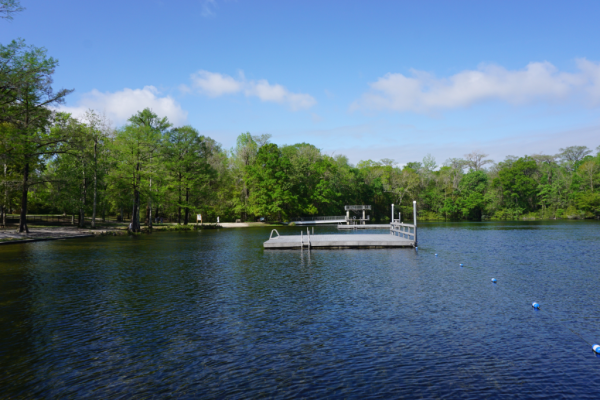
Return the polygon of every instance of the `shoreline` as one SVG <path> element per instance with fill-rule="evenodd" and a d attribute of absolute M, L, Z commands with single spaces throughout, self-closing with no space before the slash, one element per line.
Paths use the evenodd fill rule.
<path fill-rule="evenodd" d="M 103 236 L 119 236 L 132 234 L 127 229 L 127 224 L 115 225 L 100 224 L 96 229 L 86 228 L 80 228 L 72 226 L 40 225 L 33 225 L 29 227 L 29 234 L 23 234 L 16 232 L 16 226 L 10 226 L 7 228 L 0 228 L 0 245 L 19 244 L 56 240 L 70 239 Z M 165 224 L 153 226 L 152 232 L 148 232 L 148 227 L 142 227 L 142 232 L 134 234 L 135 235 L 159 232 L 194 231 L 204 229 L 222 229 L 283 226 L 279 224 L 266 224 L 259 222 L 251 222 L 249 223 L 231 223 L 209 224 L 198 225 L 194 224 L 183 225 L 171 224 L 165 225 Z"/>

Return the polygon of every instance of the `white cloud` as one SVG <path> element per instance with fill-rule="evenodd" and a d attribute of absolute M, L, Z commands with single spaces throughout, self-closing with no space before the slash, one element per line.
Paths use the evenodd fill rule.
<path fill-rule="evenodd" d="M 371 90 L 351 105 L 351 109 L 368 109 L 401 111 L 428 112 L 443 109 L 467 107 L 473 104 L 489 100 L 499 100 L 514 104 L 521 104 L 539 101 L 563 101 L 575 96 L 584 96 L 595 104 L 600 98 L 600 63 L 594 63 L 584 59 L 576 60 L 579 71 L 575 73 L 560 72 L 550 62 L 532 62 L 522 70 L 508 70 L 498 65 L 482 65 L 476 70 L 463 71 L 448 78 L 438 78 L 426 72 L 411 69 L 411 77 L 398 73 L 389 73 L 370 84 Z"/>
<path fill-rule="evenodd" d="M 265 102 L 273 102 L 281 104 L 286 104 L 294 111 L 302 109 L 307 109 L 316 104 L 316 100 L 311 96 L 307 94 L 297 93 L 293 93 L 287 90 L 284 86 L 277 84 L 270 84 L 267 80 L 249 81 L 245 79 L 243 72 L 240 72 L 239 80 L 223 74 L 201 70 L 191 76 L 193 85 L 199 92 L 211 97 L 218 97 L 223 95 L 243 92 L 248 97 L 256 97 Z"/>
<path fill-rule="evenodd" d="M 193 85 L 200 91 L 210 97 L 218 97 L 226 94 L 230 94 L 242 91 L 243 83 L 229 76 L 202 70 L 192 75 Z"/>
<path fill-rule="evenodd" d="M 95 89 L 90 92 L 83 95 L 76 106 L 72 107 L 63 106 L 58 109 L 60 111 L 68 112 L 77 118 L 81 118 L 89 108 L 104 114 L 115 123 L 119 125 L 124 124 L 132 115 L 146 108 L 151 108 L 159 117 L 167 116 L 170 122 L 176 125 L 181 125 L 187 122 L 187 111 L 183 110 L 179 104 L 170 96 L 160 97 L 160 93 L 156 87 L 152 86 L 146 86 L 142 89 L 132 89 L 126 88 L 121 91 L 113 92 L 101 92 Z"/>

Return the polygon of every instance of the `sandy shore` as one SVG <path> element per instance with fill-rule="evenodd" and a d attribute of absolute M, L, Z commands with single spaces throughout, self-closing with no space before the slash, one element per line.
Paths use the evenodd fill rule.
<path fill-rule="evenodd" d="M 103 226 L 93 230 L 89 229 L 82 229 L 71 226 L 58 226 L 54 227 L 50 226 L 45 227 L 35 226 L 30 228 L 29 234 L 22 233 L 18 233 L 14 225 L 4 229 L 0 228 L 0 245 L 5 244 L 24 243 L 29 242 L 64 239 L 71 238 L 88 237 L 98 235 L 119 235 L 126 234 L 126 225 L 122 225 L 108 226 Z M 238 228 L 261 227 L 269 226 L 271 225 L 258 222 L 234 223 L 228 222 L 224 222 L 219 224 L 223 228 Z M 159 232 L 171 226 L 178 226 L 169 224 L 170 225 L 157 225 L 154 231 Z"/>
<path fill-rule="evenodd" d="M 5 229 L 0 229 L 0 244 L 20 243 L 44 240 L 52 240 L 93 236 L 95 232 L 85 229 L 79 229 L 75 227 L 56 227 L 34 228 L 30 228 L 30 233 L 18 233 L 13 227 Z"/>

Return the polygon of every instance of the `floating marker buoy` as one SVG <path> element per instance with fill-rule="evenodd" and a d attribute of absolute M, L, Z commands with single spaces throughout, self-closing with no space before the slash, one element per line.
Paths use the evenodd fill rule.
<path fill-rule="evenodd" d="M 600 354 L 600 345 L 596 344 L 594 345 L 592 346 L 594 347 L 592 347 L 594 351 L 595 352 L 599 354 Z"/>
<path fill-rule="evenodd" d="M 461 267 L 465 266 L 461 263 L 460 266 Z"/>
<path fill-rule="evenodd" d="M 436 252 L 435 256 L 437 257 L 438 255 Z"/>
<path fill-rule="evenodd" d="M 494 284 L 495 283 L 497 282 L 496 278 L 492 278 L 491 280 Z"/>
<path fill-rule="evenodd" d="M 537 302 L 533 302 L 535 303 L 532 303 L 532 307 L 536 309 L 539 309 L 540 307 L 540 306 Z"/>

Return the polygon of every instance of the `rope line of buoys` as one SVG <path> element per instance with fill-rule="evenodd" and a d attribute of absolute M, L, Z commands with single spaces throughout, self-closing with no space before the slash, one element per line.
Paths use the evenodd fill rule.
<path fill-rule="evenodd" d="M 565 325 L 559 320 L 551 315 L 551 314 L 546 312 L 545 315 L 552 319 L 557 323 L 567 329 L 578 337 L 587 344 L 591 346 L 594 352 L 598 355 L 600 355 L 600 344 L 593 344 L 586 339 L 577 332 L 573 330 L 569 327 Z M 541 305 L 537 302 L 532 302 L 532 308 L 536 310 L 540 310 Z M 491 282 L 495 284 L 497 283 L 497 278 L 491 278 Z M 460 268 L 464 267 L 464 263 L 460 263 Z M 438 253 L 435 253 L 435 257 L 438 257 Z M 503 289 L 507 291 L 507 288 Z M 505 297 L 508 299 L 508 297 L 504 296 Z"/>

